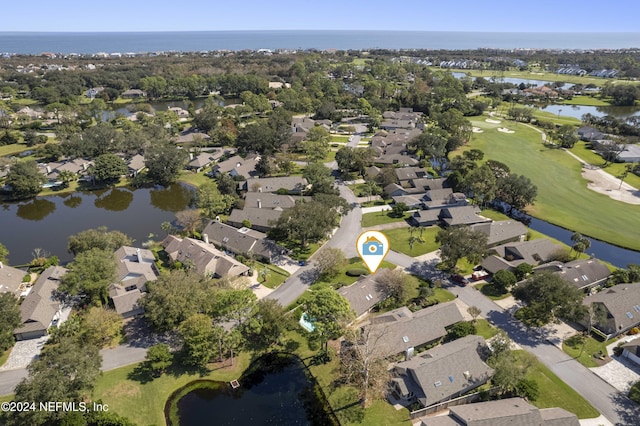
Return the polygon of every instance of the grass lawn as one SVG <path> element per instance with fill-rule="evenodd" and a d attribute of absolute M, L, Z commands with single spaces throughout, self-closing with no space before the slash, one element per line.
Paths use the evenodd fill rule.
<path fill-rule="evenodd" d="M 587 338 L 584 347 L 584 351 L 582 351 L 582 341 L 579 337 L 584 337 L 580 335 L 576 335 L 571 337 L 563 342 L 563 351 L 588 368 L 597 367 L 603 364 L 598 362 L 593 355 L 599 352 L 606 355 L 606 346 L 618 340 L 617 338 L 606 341 L 602 341 L 591 336 Z"/>
<path fill-rule="evenodd" d="M 301 247 L 299 241 L 286 241 L 279 243 L 288 249 L 291 250 L 290 255 L 291 258 L 298 261 L 306 260 L 314 253 L 318 250 L 321 244 L 319 243 L 309 243 L 305 248 Z"/>
<path fill-rule="evenodd" d="M 488 297 L 493 300 L 501 300 L 507 298 L 510 294 L 509 292 L 503 293 L 502 291 L 495 289 L 491 283 L 481 283 L 473 286 L 478 290 L 484 295 Z"/>
<path fill-rule="evenodd" d="M 196 173 L 185 171 L 181 172 L 178 180 L 193 186 L 197 188 L 206 183 L 212 182 L 212 179 L 208 178 L 208 177 L 201 173 Z"/>
<path fill-rule="evenodd" d="M 570 151 L 588 163 L 600 167 L 605 171 L 615 177 L 618 178 L 624 173 L 626 164 L 624 163 L 608 163 L 605 167 L 605 162 L 603 158 L 595 152 L 587 148 L 587 144 L 580 140 Z M 628 173 L 624 180 L 624 182 L 629 184 L 636 188 L 640 188 L 640 176 L 638 176 L 633 173 Z"/>
<path fill-rule="evenodd" d="M 28 147 L 22 143 L 13 144 L 5 145 L 0 146 L 0 156 L 9 156 L 17 154 L 24 151 L 31 150 L 36 150 L 40 145 L 32 147 Z"/>
<path fill-rule="evenodd" d="M 448 302 L 453 300 L 457 297 L 456 296 L 450 292 L 444 289 L 440 288 L 435 288 L 434 290 L 435 292 L 433 296 L 428 299 L 433 300 L 439 301 L 437 302 L 439 303 L 443 303 Z"/>
<path fill-rule="evenodd" d="M 359 257 L 348 259 L 348 264 L 340 270 L 336 276 L 329 278 L 320 279 L 318 282 L 331 284 L 334 288 L 338 288 L 352 284 L 358 280 L 359 276 L 351 276 L 347 275 L 347 271 L 351 269 L 359 269 L 368 270 L 366 266 Z M 396 265 L 386 261 L 382 261 L 379 268 L 395 269 Z"/>
<path fill-rule="evenodd" d="M 244 353 L 237 358 L 234 366 L 214 370 L 203 376 L 177 369 L 151 381 L 136 379 L 135 369 L 138 364 L 131 365 L 103 373 L 97 380 L 93 394 L 94 400 L 101 399 L 115 412 L 127 417 L 139 426 L 164 425 L 164 406 L 168 398 L 174 391 L 192 381 L 202 379 L 225 381 L 237 379 L 248 366 L 250 361 L 250 354 Z"/>
<path fill-rule="evenodd" d="M 0 367 L 4 365 L 8 358 L 12 350 L 12 348 L 10 348 L 1 354 L 0 355 Z"/>
<path fill-rule="evenodd" d="M 259 275 L 258 276 L 258 281 L 265 286 L 271 289 L 275 289 L 283 283 L 290 274 L 289 272 L 275 265 L 256 262 L 259 266 L 256 267 L 256 273 L 260 274 L 259 273 L 260 270 L 265 267 L 269 269 L 269 275 L 266 282 L 263 282 Z"/>
<path fill-rule="evenodd" d="M 475 334 L 481 336 L 486 339 L 490 339 L 498 333 L 498 329 L 490 324 L 487 320 L 482 318 L 478 318 L 475 323 L 476 330 Z"/>
<path fill-rule="evenodd" d="M 611 103 L 601 98 L 587 95 L 582 95 L 580 96 L 575 96 L 571 99 L 561 101 L 562 104 L 571 105 L 596 106 L 610 106 Z"/>
<path fill-rule="evenodd" d="M 477 264 L 474 264 L 470 263 L 466 257 L 463 258 L 458 260 L 456 267 L 459 273 L 463 275 L 468 275 L 472 273 L 473 269 L 476 265 Z"/>
<path fill-rule="evenodd" d="M 390 216 L 390 211 L 383 211 L 381 212 L 377 212 L 367 213 L 362 215 L 362 226 L 363 228 L 375 226 L 385 224 L 406 221 L 410 217 L 410 213 L 406 213 L 400 218 Z"/>
<path fill-rule="evenodd" d="M 440 229 L 437 225 L 432 227 L 423 228 L 422 235 L 422 242 L 418 240 L 414 241 L 413 249 L 410 248 L 409 243 L 410 234 L 408 230 L 410 228 L 400 228 L 382 231 L 387 237 L 389 239 L 391 250 L 403 253 L 410 256 L 419 256 L 436 250 L 441 246 L 435 242 L 435 238 Z M 418 238 L 420 237 L 420 231 L 418 228 L 413 235 Z"/>
<path fill-rule="evenodd" d="M 640 227 L 635 226 L 628 218 L 637 216 L 637 206 L 616 201 L 605 195 L 589 190 L 586 186 L 586 180 L 581 177 L 581 166 L 579 162 L 562 150 L 545 147 L 542 143 L 540 133 L 529 127 L 505 121 L 498 125 L 492 125 L 483 121 L 471 121 L 474 126 L 483 128 L 484 133 L 474 133 L 472 140 L 464 149 L 478 148 L 485 153 L 485 159 L 493 159 L 507 164 L 513 172 L 527 176 L 538 187 L 538 196 L 535 204 L 527 208 L 527 212 L 533 216 L 597 239 L 640 251 Z M 514 130 L 513 135 L 499 132 L 492 126 L 503 126 Z"/>
<path fill-rule="evenodd" d="M 331 142 L 348 142 L 349 140 L 349 136 L 331 135 Z"/>
<path fill-rule="evenodd" d="M 538 384 L 540 392 L 539 398 L 531 403 L 539 408 L 545 408 L 560 407 L 575 414 L 581 419 L 598 417 L 599 413 L 593 406 L 574 390 L 570 386 L 565 383 L 550 370 L 536 359 L 536 361 L 532 367 L 527 370 L 527 378 L 533 380 Z M 527 352 L 519 350 L 514 352 L 521 361 Z"/>

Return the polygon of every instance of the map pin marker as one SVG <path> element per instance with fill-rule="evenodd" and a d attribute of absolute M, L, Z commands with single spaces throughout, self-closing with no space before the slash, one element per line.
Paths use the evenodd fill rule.
<path fill-rule="evenodd" d="M 376 272 L 383 260 L 386 256 L 390 249 L 390 245 L 388 239 L 383 233 L 376 231 L 366 231 L 359 236 L 356 243 L 356 248 L 359 255 L 372 274 Z"/>

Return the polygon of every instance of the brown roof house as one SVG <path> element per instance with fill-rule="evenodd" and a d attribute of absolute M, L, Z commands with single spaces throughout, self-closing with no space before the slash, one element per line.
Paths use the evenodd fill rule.
<path fill-rule="evenodd" d="M 117 263 L 116 282 L 112 283 L 109 288 L 109 294 L 113 302 L 116 312 L 125 318 L 140 314 L 144 311 L 138 304 L 139 300 L 146 291 L 146 283 L 149 281 L 155 281 L 159 273 L 156 267 L 154 255 L 150 250 L 137 248 L 128 246 L 121 246 L 114 254 Z"/>
<path fill-rule="evenodd" d="M 261 232 L 268 232 L 276 223 L 283 212 L 283 208 L 268 209 L 270 208 L 260 208 L 246 207 L 243 209 L 233 209 L 227 221 L 228 224 L 238 228 L 245 227 L 246 221 L 250 223 L 251 228 Z"/>
<path fill-rule="evenodd" d="M 580 423 L 576 415 L 561 408 L 550 408 L 540 409 L 532 405 L 522 398 L 510 398 L 500 400 L 481 402 L 450 407 L 447 415 L 422 418 L 418 426 L 579 426 Z"/>
<path fill-rule="evenodd" d="M 596 323 L 592 326 L 593 331 L 607 339 L 623 333 L 640 324 L 640 283 L 625 284 L 619 284 L 584 298 L 582 303 L 586 306 L 592 306 L 596 312 L 600 311 L 603 315 L 596 315 Z"/>
<path fill-rule="evenodd" d="M 200 274 L 213 277 L 234 276 L 246 275 L 250 268 L 231 257 L 218 250 L 210 244 L 190 238 L 179 238 L 170 234 L 162 243 L 165 250 L 173 262 L 179 261 L 184 265 L 191 264 L 195 270 Z"/>
<path fill-rule="evenodd" d="M 53 293 L 58 287 L 60 278 L 67 273 L 67 269 L 59 266 L 50 266 L 41 274 L 20 306 L 20 311 L 22 324 L 14 330 L 14 335 L 17 340 L 25 340 L 38 338 L 48 334 L 48 330 L 58 318 L 60 314 L 61 304 L 57 301 L 53 300 Z"/>
<path fill-rule="evenodd" d="M 363 327 L 365 332 L 374 337 L 379 351 L 386 356 L 394 355 L 404 351 L 407 357 L 411 357 L 415 348 L 431 343 L 447 335 L 447 327 L 464 320 L 455 302 L 449 302 L 436 305 L 414 312 L 410 311 L 407 307 L 402 307 L 381 315 L 371 318 L 369 324 Z"/>
<path fill-rule="evenodd" d="M 358 320 L 363 317 L 380 302 L 386 298 L 385 294 L 382 290 L 376 278 L 389 269 L 383 268 L 376 272 L 376 274 L 365 276 L 361 276 L 356 282 L 351 285 L 342 287 L 338 291 L 349 303 Z"/>
<path fill-rule="evenodd" d="M 284 249 L 273 242 L 267 239 L 265 234 L 245 227 L 238 228 L 212 220 L 204 229 L 202 235 L 204 242 L 213 244 L 221 250 L 246 256 L 252 254 L 263 260 L 271 261 L 274 257 L 283 253 Z"/>
<path fill-rule="evenodd" d="M 248 157 L 245 159 L 237 155 L 236 155 L 226 160 L 218 163 L 213 166 L 211 172 L 213 176 L 217 176 L 226 173 L 233 177 L 238 176 L 242 176 L 246 178 L 250 177 L 256 174 L 255 167 L 258 163 L 260 158 L 259 156 L 253 157 Z"/>
<path fill-rule="evenodd" d="M 484 384 L 492 377 L 494 370 L 484 362 L 490 352 L 484 339 L 480 336 L 471 335 L 431 349 L 420 354 L 407 361 L 397 363 L 392 370 L 393 379 L 391 385 L 394 395 L 409 403 L 418 402 L 421 406 L 426 407 L 457 397 Z"/>
<path fill-rule="evenodd" d="M 271 193 L 276 192 L 281 189 L 287 190 L 289 194 L 300 194 L 308 190 L 310 186 L 305 178 L 298 176 L 289 176 L 287 177 L 257 178 L 248 179 L 242 186 L 242 189 L 249 192 L 254 192 Z"/>

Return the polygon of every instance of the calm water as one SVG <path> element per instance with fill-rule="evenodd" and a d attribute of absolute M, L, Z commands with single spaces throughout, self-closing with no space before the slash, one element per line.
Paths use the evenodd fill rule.
<path fill-rule="evenodd" d="M 549 105 L 540 109 L 557 115 L 574 117 L 578 119 L 581 119 L 583 115 L 589 113 L 597 117 L 603 117 L 609 115 L 619 118 L 628 118 L 634 116 L 640 116 L 640 108 L 631 106 L 627 107 L 617 106 L 602 106 L 598 107 L 594 106 L 570 105 Z"/>
<path fill-rule="evenodd" d="M 52 33 L 17 32 L 0 32 L 0 52 L 35 54 L 46 52 L 73 53 L 122 52 L 191 51 L 261 49 L 367 49 L 374 48 L 397 49 L 429 49 L 526 48 L 550 48 L 583 49 L 640 47 L 640 33 L 517 33 L 495 32 L 435 32 L 413 31 L 315 31 L 216 31 L 194 32 Z"/>
<path fill-rule="evenodd" d="M 32 252 L 34 248 L 42 248 L 51 254 L 59 257 L 63 262 L 71 260 L 72 256 L 66 251 L 67 237 L 87 229 L 105 226 L 113 230 L 120 230 L 134 239 L 137 245 L 146 241 L 151 233 L 163 236 L 164 232 L 160 227 L 162 222 L 175 220 L 175 212 L 186 209 L 191 201 L 192 191 L 187 187 L 180 185 L 173 185 L 167 188 L 146 188 L 131 190 L 124 188 L 116 188 L 108 190 L 36 198 L 25 202 L 4 204 L 0 204 L 0 240 L 10 251 L 9 259 L 11 264 L 23 264 L 32 260 Z"/>
<path fill-rule="evenodd" d="M 260 369 L 240 379 L 241 388 L 233 390 L 228 383 L 210 382 L 205 387 L 191 391 L 177 402 L 179 421 L 179 425 L 172 424 L 172 426 L 197 426 L 214 424 L 220 426 L 250 425 L 255 426 L 268 425 L 272 426 L 291 425 L 331 425 L 331 421 L 321 408 L 322 402 L 317 400 L 313 392 L 313 388 L 306 376 L 301 362 L 290 357 L 277 359 L 269 358 Z"/>

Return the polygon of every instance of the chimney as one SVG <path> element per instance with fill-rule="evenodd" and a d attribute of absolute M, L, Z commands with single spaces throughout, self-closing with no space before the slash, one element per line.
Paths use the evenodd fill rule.
<path fill-rule="evenodd" d="M 203 239 L 206 244 L 209 244 L 209 239 L 208 234 L 204 233 L 202 235 Z"/>
<path fill-rule="evenodd" d="M 262 204 L 261 199 L 257 199 L 257 204 L 258 208 L 262 208 Z"/>
<path fill-rule="evenodd" d="M 82 163 L 82 169 L 86 171 L 88 168 L 86 161 L 85 163 Z"/>
<path fill-rule="evenodd" d="M 138 263 L 143 263 L 142 255 L 141 254 L 141 250 L 140 248 L 136 248 L 136 252 L 137 260 Z"/>
<path fill-rule="evenodd" d="M 1 261 L 0 263 L 0 269 L 4 268 L 3 267 L 3 263 Z"/>
<path fill-rule="evenodd" d="M 194 155 L 193 153 L 189 153 L 189 159 L 192 160 L 194 159 Z"/>
<path fill-rule="evenodd" d="M 51 173 L 51 168 L 50 166 L 46 166 L 46 173 L 49 174 Z"/>

